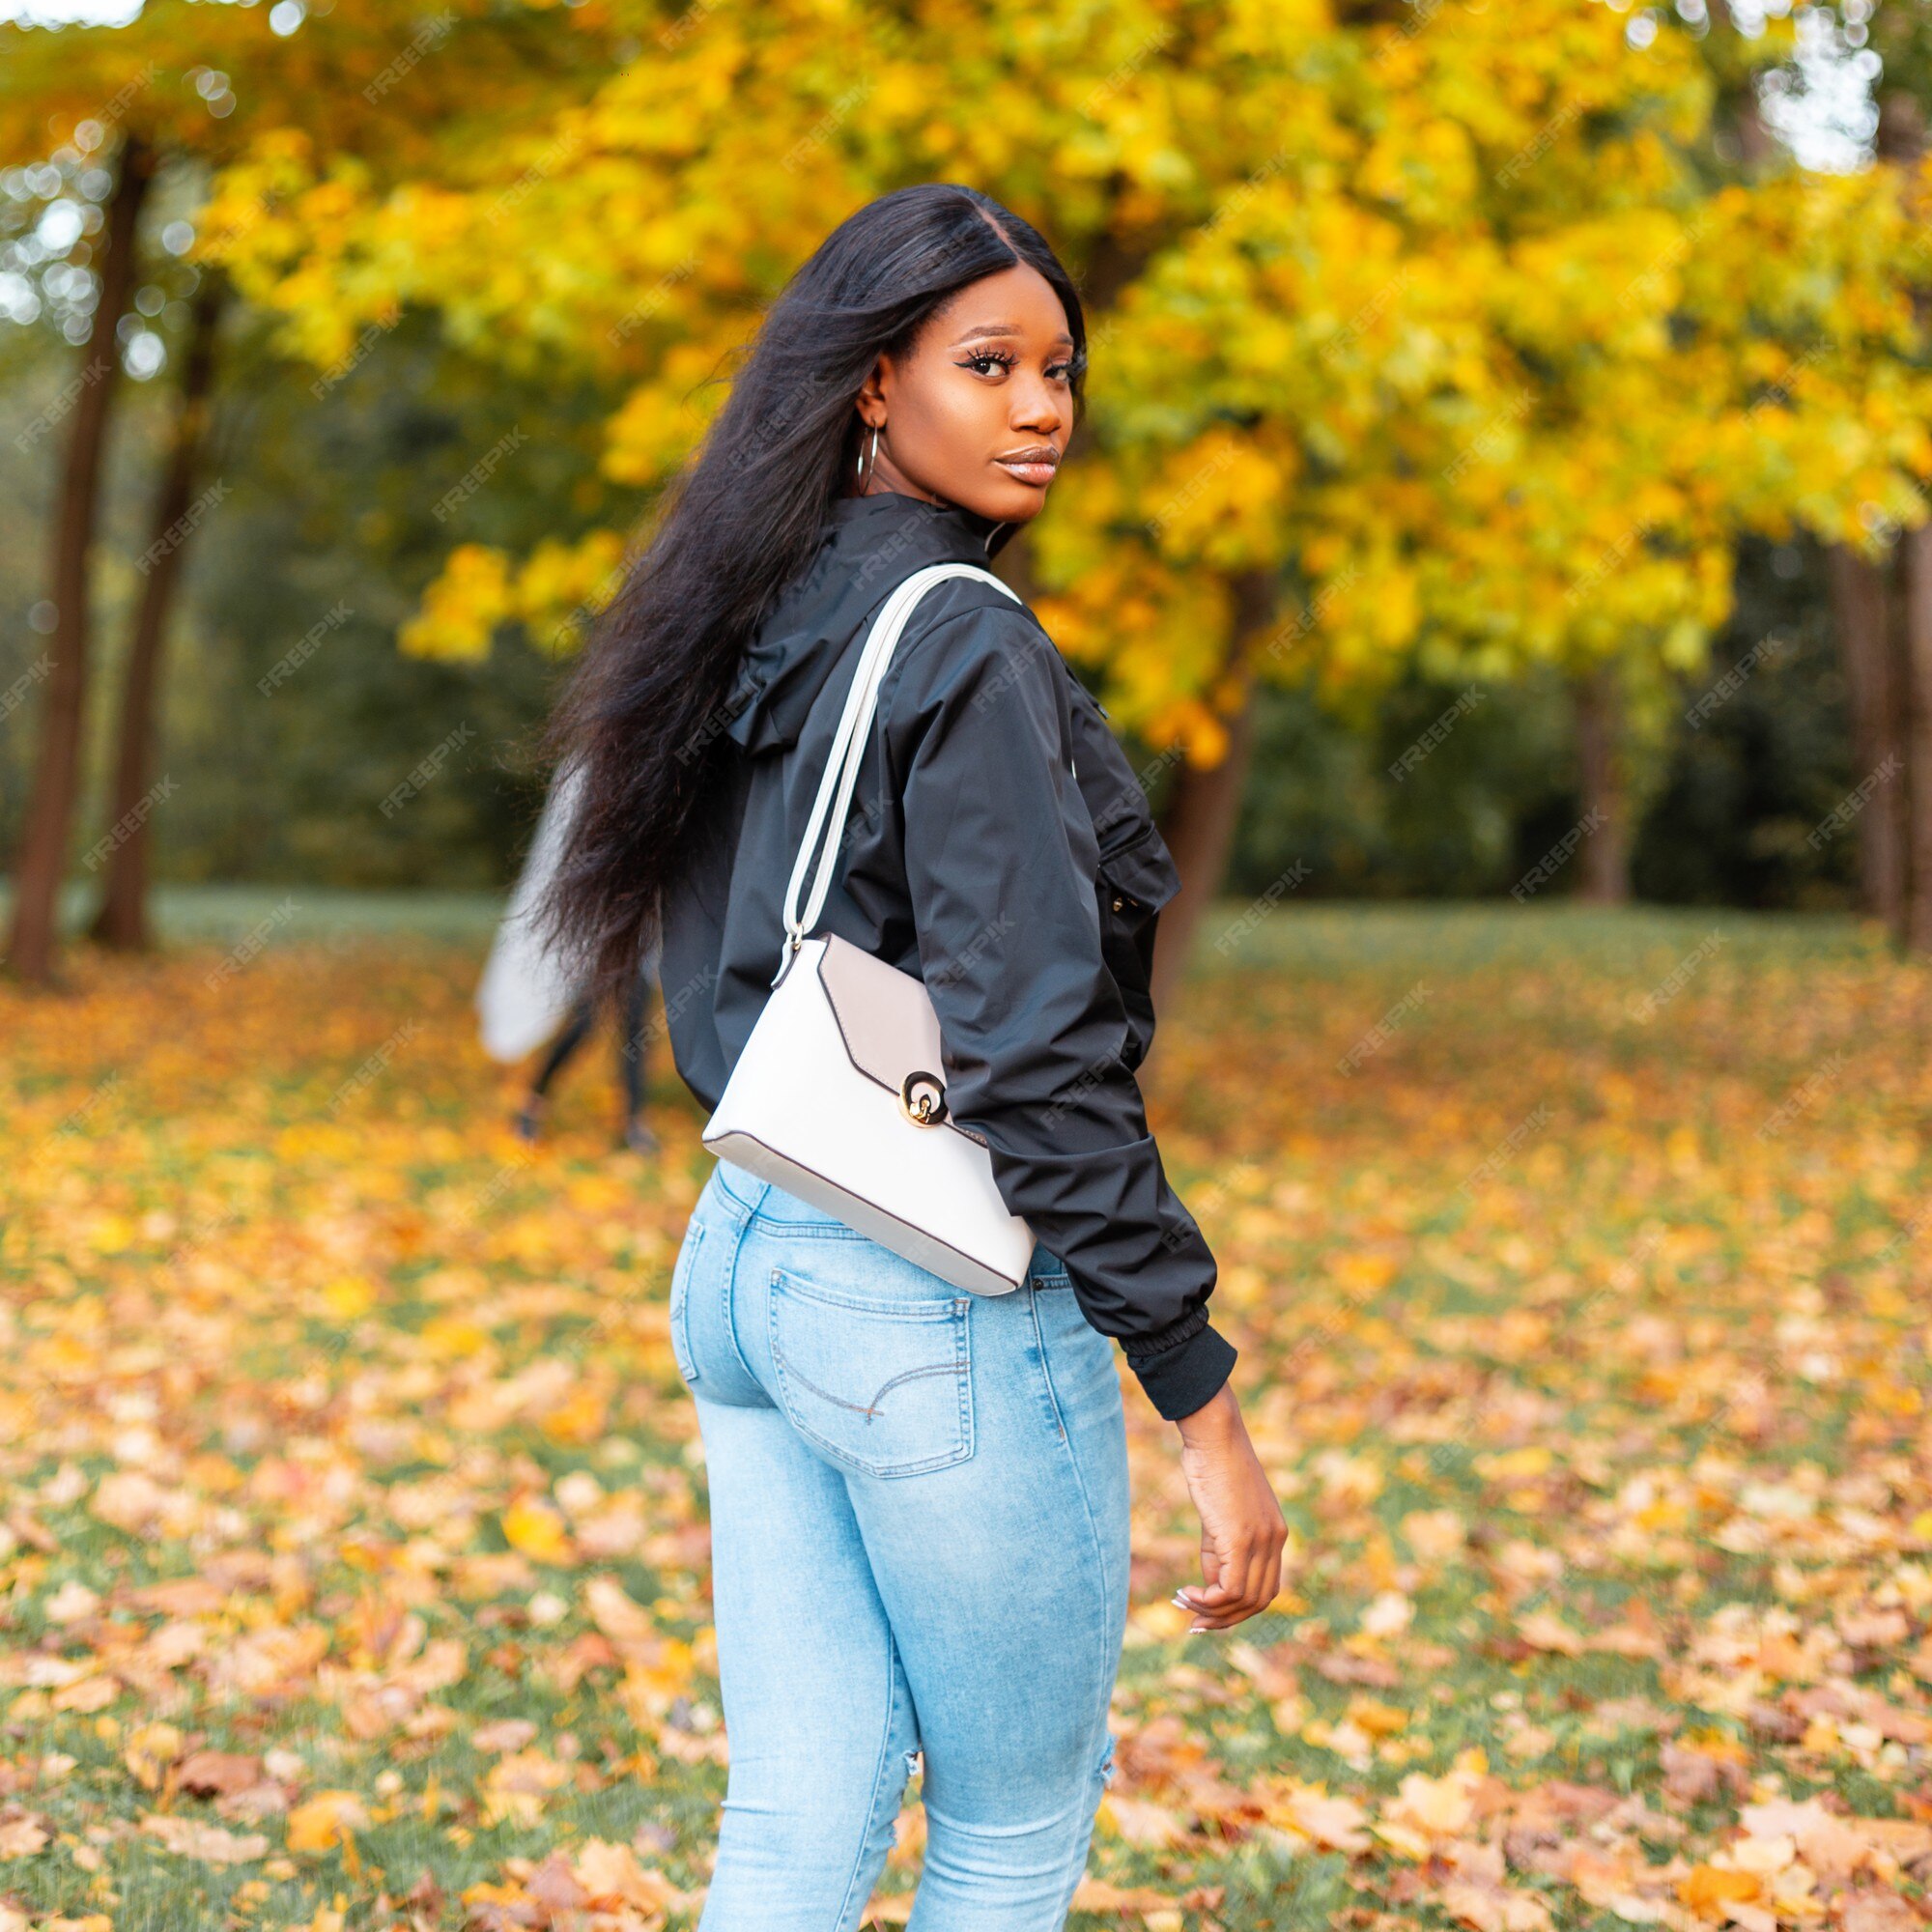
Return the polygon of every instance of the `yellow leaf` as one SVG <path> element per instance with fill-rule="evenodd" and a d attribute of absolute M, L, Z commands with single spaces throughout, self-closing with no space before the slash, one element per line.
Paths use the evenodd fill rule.
<path fill-rule="evenodd" d="M 49 1842 L 50 1834 L 42 1820 L 29 1813 L 0 1819 L 0 1861 L 31 1856 L 41 1850 Z"/>
<path fill-rule="evenodd" d="M 591 1838 L 580 1847 L 572 1861 L 572 1872 L 594 1905 L 625 1905 L 648 1910 L 668 1910 L 679 1906 L 683 1893 L 659 1872 L 641 1866 L 631 1846 Z"/>
<path fill-rule="evenodd" d="M 1403 1709 L 1374 1700 L 1358 1697 L 1350 1700 L 1346 1715 L 1358 1728 L 1372 1736 L 1384 1737 L 1400 1735 L 1407 1726 L 1410 1715 Z"/>
<path fill-rule="evenodd" d="M 1196 1618 L 1167 1599 L 1135 1606 L 1130 1619 L 1138 1629 L 1156 1638 L 1166 1639 L 1181 1636 Z"/>
<path fill-rule="evenodd" d="M 91 1674 L 55 1691 L 50 1701 L 53 1709 L 86 1714 L 102 1711 L 120 1695 L 121 1686 L 114 1677 Z"/>
<path fill-rule="evenodd" d="M 579 1444 L 594 1443 L 605 1434 L 609 1403 L 604 1392 L 587 1384 L 580 1383 L 572 1393 L 544 1415 L 542 1425 L 545 1434 L 559 1442 Z"/>
<path fill-rule="evenodd" d="M 453 1357 L 474 1354 L 489 1345 L 489 1334 L 481 1325 L 469 1318 L 451 1315 L 435 1317 L 424 1324 L 419 1336 L 422 1347 L 432 1354 Z"/>
<path fill-rule="evenodd" d="M 90 1232 L 89 1242 L 96 1252 L 105 1255 L 117 1254 L 128 1247 L 134 1239 L 136 1231 L 132 1222 L 123 1215 L 104 1214 L 97 1217 Z"/>
<path fill-rule="evenodd" d="M 325 1790 L 293 1808 L 287 1816 L 285 1847 L 292 1852 L 326 1852 L 345 1842 L 352 1832 L 368 1827 L 370 1817 L 358 1794 L 345 1790 Z"/>
<path fill-rule="evenodd" d="M 1728 1901 L 1749 1901 L 1757 1898 L 1762 1889 L 1759 1877 L 1751 1872 L 1716 1867 L 1707 1863 L 1699 1863 L 1687 1875 L 1677 1881 L 1674 1889 L 1678 1899 L 1701 1916 L 1715 1918 L 1721 1916 L 1721 1907 Z"/>
<path fill-rule="evenodd" d="M 1103 1795 L 1096 1812 L 1096 1826 L 1102 1833 L 1118 1835 L 1127 1843 L 1140 1848 L 1164 1849 L 1183 1843 L 1188 1835 L 1185 1824 L 1175 1813 L 1151 1801 L 1110 1791 Z"/>
<path fill-rule="evenodd" d="M 484 1807 L 487 1821 L 493 1825 L 509 1817 L 524 1825 L 536 1824 L 548 1796 L 570 1781 L 569 1768 L 536 1750 L 525 1750 L 500 1758 L 484 1780 Z"/>
<path fill-rule="evenodd" d="M 556 1510 L 540 1499 L 525 1498 L 512 1503 L 502 1514 L 501 1521 L 504 1537 L 514 1549 L 535 1562 L 563 1565 L 574 1560 L 574 1551 L 562 1519 Z"/>
<path fill-rule="evenodd" d="M 140 1726 L 130 1735 L 123 1754 L 124 1762 L 138 1783 L 149 1791 L 157 1790 L 168 1768 L 180 1757 L 184 1741 L 182 1732 L 171 1723 L 156 1722 Z"/>
<path fill-rule="evenodd" d="M 141 1829 L 158 1840 L 169 1853 L 220 1866 L 255 1861 L 267 1856 L 270 1841 L 262 1833 L 238 1834 L 190 1817 L 150 1813 L 141 1818 Z"/>
<path fill-rule="evenodd" d="M 657 1626 L 646 1611 L 633 1600 L 612 1577 L 601 1576 L 590 1578 L 584 1586 L 584 1600 L 593 1621 L 604 1635 L 618 1644 L 639 1644 L 651 1641 L 658 1635 Z"/>
<path fill-rule="evenodd" d="M 1583 1649 L 1583 1637 L 1549 1611 L 1539 1610 L 1527 1613 L 1518 1620 L 1517 1629 L 1523 1641 L 1539 1650 L 1568 1656 L 1579 1656 Z"/>
<path fill-rule="evenodd" d="M 366 1314 L 375 1303 L 377 1296 L 376 1286 L 365 1276 L 343 1276 L 332 1281 L 324 1289 L 324 1298 L 330 1311 L 341 1319 L 350 1320 Z"/>

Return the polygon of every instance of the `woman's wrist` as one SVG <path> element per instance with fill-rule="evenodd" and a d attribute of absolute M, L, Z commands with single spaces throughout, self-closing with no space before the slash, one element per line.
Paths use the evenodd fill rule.
<path fill-rule="evenodd" d="M 1204 1445 L 1224 1440 L 1241 1432 L 1243 1425 L 1233 1383 L 1225 1380 L 1208 1403 L 1191 1413 L 1176 1420 L 1184 1443 Z"/>

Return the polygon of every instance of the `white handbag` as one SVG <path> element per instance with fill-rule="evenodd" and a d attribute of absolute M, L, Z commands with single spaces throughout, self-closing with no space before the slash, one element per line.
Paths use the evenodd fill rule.
<path fill-rule="evenodd" d="M 835 934 L 805 937 L 824 907 L 882 679 L 910 612 L 925 589 L 950 577 L 980 577 L 1018 602 L 1017 594 L 984 569 L 957 562 L 931 565 L 910 575 L 887 599 L 862 650 L 783 902 L 785 934 L 773 988 L 700 1138 L 708 1151 L 814 1206 L 958 1288 L 991 1295 L 1011 1292 L 1025 1281 L 1036 1242 L 1027 1222 L 1008 1211 L 996 1186 L 984 1140 L 952 1119 L 947 1109 L 939 1023 L 923 982 Z M 804 911 L 797 902 L 815 850 L 819 858 Z"/>

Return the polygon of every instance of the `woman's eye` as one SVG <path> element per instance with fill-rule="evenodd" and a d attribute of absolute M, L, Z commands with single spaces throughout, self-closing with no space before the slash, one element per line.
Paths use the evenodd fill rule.
<path fill-rule="evenodd" d="M 984 365 L 991 365 L 1004 369 L 1011 369 L 1019 358 L 1009 354 L 1002 352 L 987 352 L 965 359 L 958 364 L 981 374 L 987 373 Z M 1070 381 L 1073 365 L 1070 360 L 1050 365 L 1046 373 L 1054 380 Z"/>

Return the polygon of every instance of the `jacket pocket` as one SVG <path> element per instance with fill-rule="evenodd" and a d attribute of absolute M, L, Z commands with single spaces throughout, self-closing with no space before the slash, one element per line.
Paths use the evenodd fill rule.
<path fill-rule="evenodd" d="M 706 1230 L 703 1222 L 694 1221 L 688 1228 L 671 1278 L 668 1321 L 672 1350 L 680 1376 L 689 1386 L 698 1381 L 698 1373 L 689 1340 L 689 1306 L 691 1274 L 703 1241 Z"/>
<path fill-rule="evenodd" d="M 1127 827 L 1098 853 L 1098 867 L 1104 909 L 1132 928 L 1165 906 L 1177 894 L 1181 883 L 1151 817 Z"/>
<path fill-rule="evenodd" d="M 1130 820 L 1124 834 L 1102 842 L 1096 876 L 1103 960 L 1119 991 L 1128 1026 L 1122 1058 L 1130 1069 L 1140 1066 L 1151 1044 L 1155 1021 L 1151 994 L 1152 961 L 1158 913 L 1179 891 L 1179 877 L 1151 816 Z"/>
<path fill-rule="evenodd" d="M 887 1478 L 917 1474 L 962 1462 L 974 1452 L 974 1420 L 970 1368 L 969 1295 L 892 1298 L 837 1291 L 783 1267 L 772 1272 L 768 1322 L 779 1398 L 791 1424 L 830 1459 L 862 1474 Z"/>

